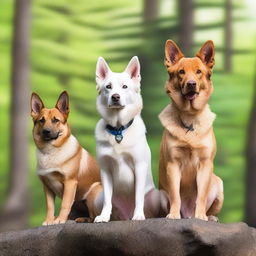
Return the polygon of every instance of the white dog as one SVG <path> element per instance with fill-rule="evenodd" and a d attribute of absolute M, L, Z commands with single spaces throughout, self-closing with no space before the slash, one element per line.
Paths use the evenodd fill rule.
<path fill-rule="evenodd" d="M 111 219 L 123 219 L 144 220 L 146 215 L 147 218 L 158 217 L 160 204 L 159 192 L 154 185 L 151 170 L 151 153 L 145 136 L 146 130 L 142 119 L 140 115 L 142 108 L 142 98 L 140 94 L 140 65 L 138 57 L 133 57 L 124 72 L 120 73 L 115 73 L 111 71 L 104 59 L 101 56 L 98 60 L 96 70 L 96 77 L 97 89 L 99 93 L 97 100 L 97 108 L 102 117 L 96 127 L 97 157 L 101 170 L 101 176 L 103 187 L 103 208 L 101 214 L 95 218 L 95 222 L 107 222 Z"/>

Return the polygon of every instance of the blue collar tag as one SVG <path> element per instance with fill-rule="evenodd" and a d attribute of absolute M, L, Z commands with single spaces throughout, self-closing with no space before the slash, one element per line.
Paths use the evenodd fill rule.
<path fill-rule="evenodd" d="M 114 127 L 108 124 L 106 126 L 106 130 L 111 134 L 115 136 L 115 139 L 117 143 L 120 143 L 122 141 L 123 137 L 123 131 L 130 127 L 130 126 L 133 122 L 134 119 L 132 119 L 129 123 L 125 125 L 118 128 L 116 127 Z"/>

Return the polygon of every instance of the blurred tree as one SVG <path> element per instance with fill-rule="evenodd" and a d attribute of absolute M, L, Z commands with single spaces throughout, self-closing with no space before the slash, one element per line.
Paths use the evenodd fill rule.
<path fill-rule="evenodd" d="M 139 53 L 139 56 L 141 64 L 141 74 L 143 86 L 145 85 L 147 88 L 147 90 L 143 90 L 144 106 L 151 104 L 150 95 L 152 95 L 152 87 L 157 83 L 156 76 L 151 76 L 155 71 L 155 65 L 157 60 L 161 55 L 162 51 L 162 47 L 159 47 L 158 42 L 164 43 L 167 38 L 163 38 L 161 41 L 161 37 L 158 33 L 160 30 L 159 14 L 159 10 L 161 5 L 161 0 L 144 0 L 143 13 L 142 35 L 143 41 L 142 47 L 140 46 L 141 49 Z M 143 112 L 143 116 L 150 120 L 150 116 L 152 115 L 152 111 L 150 111 L 150 108 L 144 107 Z M 147 127 L 147 130 L 150 134 L 152 127 Z M 160 54 L 158 53 L 160 49 Z M 131 51 L 131 55 L 133 54 Z"/>
<path fill-rule="evenodd" d="M 232 0 L 225 0 L 225 25 L 224 34 L 225 32 L 224 38 L 225 36 L 224 45 L 225 43 L 224 50 L 224 67 L 225 71 L 230 72 L 232 71 L 232 38 L 233 40 L 232 33 Z"/>
<path fill-rule="evenodd" d="M 27 125 L 29 98 L 29 92 L 28 88 L 29 82 L 29 38 L 31 11 L 31 0 L 16 0 L 15 3 L 12 52 L 12 66 L 11 89 L 11 131 L 10 136 L 11 146 L 11 166 L 7 200 L 0 217 L 0 230 L 14 230 L 23 228 L 27 226 L 28 216 L 27 175 L 28 177 L 28 148 Z"/>
<path fill-rule="evenodd" d="M 191 53 L 191 50 L 193 45 L 193 41 L 194 21 L 194 1 L 192 0 L 177 0 L 178 4 L 179 24 L 178 36 L 179 40 L 179 45 L 186 57 L 187 56 Z"/>
<path fill-rule="evenodd" d="M 58 80 L 59 80 L 60 85 L 63 86 L 64 90 L 69 89 L 70 81 L 70 76 L 69 74 L 61 73 L 56 75 Z M 69 41 L 69 35 L 67 31 L 66 30 L 62 30 L 64 31 L 61 31 L 56 41 L 58 43 L 63 46 L 64 45 L 68 45 Z M 56 14 L 59 15 L 59 14 L 64 15 L 68 18 L 71 14 L 70 7 L 69 5 L 66 6 L 56 10 Z M 68 58 L 65 56 L 60 56 L 61 61 L 64 63 L 68 62 Z M 54 12 L 54 7 L 53 10 Z"/>
<path fill-rule="evenodd" d="M 158 0 L 144 0 L 144 4 L 143 15 L 144 24 L 149 24 L 155 21 L 158 15 L 159 11 L 160 1 Z"/>
<path fill-rule="evenodd" d="M 256 171 L 256 117 L 256 70 L 255 72 L 254 89 L 253 102 L 250 116 L 247 135 L 246 154 L 246 171 L 247 169 L 246 176 L 246 200 L 245 219 L 248 225 L 255 227 L 256 227 Z"/>

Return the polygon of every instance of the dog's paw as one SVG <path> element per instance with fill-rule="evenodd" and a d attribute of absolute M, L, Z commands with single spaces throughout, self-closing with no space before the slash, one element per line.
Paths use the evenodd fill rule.
<path fill-rule="evenodd" d="M 58 217 L 54 220 L 53 224 L 55 225 L 58 224 L 62 224 L 66 223 L 67 219 L 65 218 Z"/>
<path fill-rule="evenodd" d="M 168 219 L 181 219 L 181 217 L 180 213 L 170 213 L 165 217 Z"/>
<path fill-rule="evenodd" d="M 196 213 L 195 218 L 200 219 L 206 221 L 208 221 L 208 217 L 204 214 L 197 214 Z"/>
<path fill-rule="evenodd" d="M 75 221 L 77 223 L 92 223 L 93 221 L 93 219 L 88 217 L 78 217 L 80 218 L 76 218 Z"/>
<path fill-rule="evenodd" d="M 110 218 L 110 215 L 100 215 L 96 217 L 94 221 L 95 223 L 108 222 L 109 222 Z"/>
<path fill-rule="evenodd" d="M 219 220 L 217 216 L 210 215 L 212 216 L 208 216 L 208 221 L 219 222 Z"/>
<path fill-rule="evenodd" d="M 41 224 L 44 226 L 53 225 L 54 223 L 54 219 L 47 219 Z"/>
<path fill-rule="evenodd" d="M 145 216 L 142 212 L 142 214 L 134 214 L 134 217 L 133 215 L 132 220 L 145 220 Z"/>

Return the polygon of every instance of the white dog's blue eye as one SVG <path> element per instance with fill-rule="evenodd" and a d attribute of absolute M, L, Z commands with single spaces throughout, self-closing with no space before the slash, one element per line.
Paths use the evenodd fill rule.
<path fill-rule="evenodd" d="M 110 84 L 106 85 L 107 90 L 108 89 L 111 89 L 112 88 L 111 84 Z"/>
<path fill-rule="evenodd" d="M 123 89 L 127 89 L 129 87 L 127 85 L 123 85 L 122 87 Z"/>

